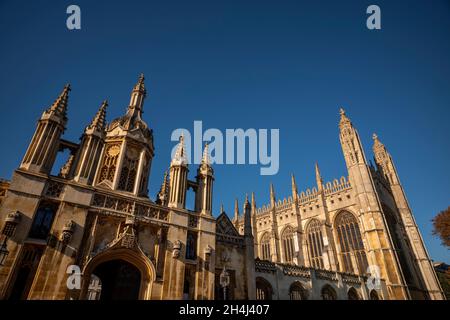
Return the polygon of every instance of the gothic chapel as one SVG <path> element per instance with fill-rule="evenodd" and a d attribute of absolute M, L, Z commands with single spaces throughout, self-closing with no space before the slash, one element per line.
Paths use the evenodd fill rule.
<path fill-rule="evenodd" d="M 176 152 L 155 199 L 149 198 L 148 187 L 154 150 L 153 133 L 142 117 L 146 89 L 142 74 L 132 90 L 126 114 L 106 124 L 107 101 L 103 102 L 92 120 L 86 127 L 79 142 L 66 141 L 62 136 L 66 128 L 70 86 L 66 86 L 51 106 L 43 112 L 23 159 L 10 181 L 0 180 L 0 299 L 60 300 L 205 299 L 284 299 L 288 300 L 321 299 L 443 299 L 443 294 L 391 157 L 386 148 L 374 134 L 374 150 L 376 167 L 368 164 L 357 131 L 342 109 L 339 125 L 339 136 L 349 176 L 324 184 L 318 165 L 315 169 L 317 185 L 300 193 L 292 175 L 292 195 L 282 200 L 277 200 L 274 187 L 270 185 L 270 203 L 257 208 L 254 194 L 244 200 L 242 213 L 236 199 L 234 217 L 230 220 L 222 208 L 216 217 L 212 210 L 214 174 L 206 144 L 201 164 L 196 168 L 195 177 L 190 178 L 184 138 L 180 137 Z M 67 150 L 69 157 L 57 174 L 52 174 L 57 154 Z M 186 208 L 186 193 L 190 188 L 195 194 L 194 211 Z M 79 286 L 71 286 L 69 277 L 79 276 Z"/>

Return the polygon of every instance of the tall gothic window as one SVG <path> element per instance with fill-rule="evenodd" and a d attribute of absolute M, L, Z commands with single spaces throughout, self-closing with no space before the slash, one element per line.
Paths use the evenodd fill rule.
<path fill-rule="evenodd" d="M 138 166 L 139 160 L 139 153 L 136 149 L 132 148 L 128 148 L 123 163 L 119 181 L 118 188 L 119 189 L 124 191 L 133 192 L 135 183 Z"/>
<path fill-rule="evenodd" d="M 284 258 L 285 262 L 290 263 L 294 262 L 293 261 L 294 256 L 295 252 L 294 241 L 294 229 L 290 226 L 289 226 L 283 231 L 282 236 L 283 250 L 284 254 Z"/>
<path fill-rule="evenodd" d="M 354 215 L 348 212 L 341 212 L 335 221 L 335 227 L 339 245 L 340 245 L 340 251 L 341 259 L 343 264 L 342 268 L 344 272 L 357 273 L 357 270 L 361 274 L 366 272 L 368 266 L 367 259 L 358 223 Z M 351 255 L 354 255 L 357 265 L 353 267 Z M 356 266 L 359 270 L 354 269 Z"/>
<path fill-rule="evenodd" d="M 260 244 L 261 248 L 261 256 L 262 260 L 271 260 L 270 238 L 270 234 L 266 232 L 262 237 L 261 240 Z"/>
<path fill-rule="evenodd" d="M 142 194 L 146 194 L 147 192 L 147 185 L 149 170 L 149 161 L 146 155 L 143 159 L 145 165 L 144 166 L 142 172 L 139 188 L 139 192 Z"/>
<path fill-rule="evenodd" d="M 50 231 L 56 211 L 56 206 L 50 203 L 42 203 L 39 207 L 34 217 L 32 225 L 29 234 L 29 238 L 40 239 L 46 240 Z"/>
<path fill-rule="evenodd" d="M 111 184 L 114 180 L 114 177 L 117 165 L 118 158 L 120 153 L 120 144 L 107 145 L 106 149 L 102 164 L 100 168 L 99 178 L 98 179 L 98 184 L 105 181 L 109 181 Z"/>
<path fill-rule="evenodd" d="M 189 231 L 188 231 L 187 235 L 186 248 L 186 259 L 193 260 L 195 260 L 197 257 L 196 246 L 197 248 L 197 234 L 193 232 Z"/>
<path fill-rule="evenodd" d="M 311 267 L 320 269 L 324 269 L 323 255 L 323 248 L 324 246 L 322 233 L 321 228 L 321 224 L 319 220 L 313 219 L 309 224 L 307 230 L 307 239 L 309 258 Z"/>

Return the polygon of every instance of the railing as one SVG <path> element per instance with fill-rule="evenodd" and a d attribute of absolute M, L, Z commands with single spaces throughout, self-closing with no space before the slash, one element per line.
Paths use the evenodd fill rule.
<path fill-rule="evenodd" d="M 339 281 L 339 275 L 342 280 L 342 282 L 347 284 L 354 285 L 360 284 L 361 282 L 365 280 L 365 276 L 360 276 L 355 274 L 345 273 L 334 271 L 321 269 L 317 269 L 309 267 L 296 265 L 292 264 L 276 263 L 266 260 L 255 259 L 255 268 L 256 272 L 267 273 L 274 273 L 278 270 L 282 272 L 284 275 L 292 277 L 298 277 L 308 279 L 314 278 L 324 280 L 332 281 L 336 282 Z"/>
<path fill-rule="evenodd" d="M 337 273 L 333 271 L 323 270 L 319 269 L 315 269 L 315 274 L 316 278 L 325 280 L 336 281 L 338 280 Z"/>
<path fill-rule="evenodd" d="M 92 206 L 114 212 L 125 214 L 135 214 L 136 216 L 164 221 L 168 221 L 169 217 L 169 211 L 164 209 L 157 206 L 150 205 L 135 201 L 101 194 L 95 194 L 92 202 Z"/>
<path fill-rule="evenodd" d="M 328 195 L 344 191 L 351 188 L 350 182 L 344 177 L 341 177 L 340 181 L 339 181 L 336 179 L 333 180 L 333 183 L 329 182 L 326 183 L 325 188 L 325 195 Z"/>
<path fill-rule="evenodd" d="M 341 273 L 342 279 L 343 282 L 346 283 L 353 284 L 357 284 L 361 282 L 361 280 L 359 276 L 352 274 L 345 273 Z"/>
<path fill-rule="evenodd" d="M 298 277 L 309 278 L 307 279 L 311 278 L 311 272 L 310 268 L 302 266 L 292 265 L 283 265 L 282 268 L 282 270 L 285 275 Z"/>
<path fill-rule="evenodd" d="M 255 262 L 255 268 L 256 272 L 269 273 L 275 273 L 277 269 L 275 263 L 266 260 L 262 260 L 256 259 Z"/>

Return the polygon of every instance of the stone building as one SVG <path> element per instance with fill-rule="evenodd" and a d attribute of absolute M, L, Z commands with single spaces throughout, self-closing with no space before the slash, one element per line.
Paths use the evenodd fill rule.
<path fill-rule="evenodd" d="M 62 139 L 67 123 L 67 113 L 70 85 L 66 86 L 52 105 L 43 112 L 23 159 L 9 181 L 0 180 L 0 226 L 1 234 L 0 299 L 293 299 L 442 299 L 442 292 L 400 183 L 391 157 L 376 136 L 374 146 L 376 168 L 368 165 L 357 132 L 345 114 L 341 110 L 340 137 L 349 177 L 324 184 L 316 164 L 317 186 L 299 194 L 292 176 L 292 197 L 278 202 L 272 185 L 270 204 L 257 208 L 254 196 L 245 200 L 241 216 L 237 202 L 234 219 L 230 220 L 223 209 L 217 217 L 213 217 L 212 204 L 214 176 L 207 144 L 195 177 L 190 180 L 183 135 L 155 200 L 149 198 L 150 169 L 154 155 L 153 132 L 142 118 L 146 89 L 142 74 L 133 89 L 125 115 L 106 124 L 107 101 L 103 102 L 78 143 Z M 67 150 L 69 156 L 57 175 L 52 174 L 57 154 Z M 187 210 L 186 193 L 189 188 L 195 192 L 194 210 Z M 371 282 L 379 269 L 379 281 Z"/>

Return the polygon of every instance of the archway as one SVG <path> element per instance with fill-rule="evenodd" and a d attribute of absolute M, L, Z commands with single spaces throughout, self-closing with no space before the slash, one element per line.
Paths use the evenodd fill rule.
<path fill-rule="evenodd" d="M 129 262 L 119 259 L 105 262 L 100 264 L 93 270 L 93 274 L 99 278 L 101 282 L 101 287 L 100 300 L 135 300 L 139 299 L 140 286 L 141 282 L 141 274 L 139 269 Z"/>
<path fill-rule="evenodd" d="M 373 289 L 370 293 L 369 298 L 370 296 L 370 300 L 380 300 L 378 293 L 374 290 Z"/>
<path fill-rule="evenodd" d="M 331 286 L 327 284 L 322 288 L 321 293 L 322 300 L 337 300 L 337 296 L 336 292 Z"/>
<path fill-rule="evenodd" d="M 349 289 L 347 295 L 348 300 L 360 300 L 359 296 L 356 289 L 352 287 L 352 288 Z"/>
<path fill-rule="evenodd" d="M 289 290 L 289 294 L 290 300 L 307 300 L 307 293 L 303 286 L 298 282 L 293 282 L 295 283 L 292 283 Z"/>
<path fill-rule="evenodd" d="M 272 287 L 268 281 L 261 277 L 257 277 L 256 280 L 256 300 L 272 300 L 272 291 L 273 293 Z"/>
<path fill-rule="evenodd" d="M 81 299 L 88 299 L 89 295 L 89 285 L 93 276 L 97 276 L 100 280 L 101 286 L 100 300 L 124 300 L 131 299 L 148 300 L 151 296 L 153 282 L 155 281 L 155 269 L 151 261 L 139 250 L 134 250 L 126 248 L 113 248 L 100 253 L 90 260 L 83 270 L 83 281 L 81 295 Z M 115 292 L 123 289 L 124 293 L 120 294 Z M 107 284 L 116 281 L 117 285 Z M 127 284 L 122 282 L 129 282 Z"/>

